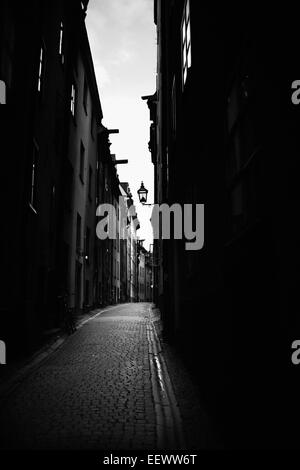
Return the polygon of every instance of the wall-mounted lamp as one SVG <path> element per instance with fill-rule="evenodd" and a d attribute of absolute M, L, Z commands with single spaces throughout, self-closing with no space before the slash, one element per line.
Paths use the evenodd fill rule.
<path fill-rule="evenodd" d="M 149 206 L 151 206 L 154 204 L 147 204 L 147 201 L 148 191 L 145 187 L 143 182 L 142 181 L 140 189 L 137 191 L 138 197 L 139 195 L 139 200 L 141 204 Z"/>

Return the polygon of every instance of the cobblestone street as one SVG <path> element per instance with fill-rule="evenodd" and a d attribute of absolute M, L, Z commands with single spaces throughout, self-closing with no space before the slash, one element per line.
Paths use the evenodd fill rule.
<path fill-rule="evenodd" d="M 0 406 L 1 448 L 40 449 L 85 449 L 112 450 L 179 449 L 185 446 L 181 419 L 173 389 L 163 358 L 159 351 L 160 346 L 153 327 L 153 312 L 150 304 L 125 304 L 105 310 L 87 322 L 63 343 L 61 347 L 40 364 L 9 396 Z"/>

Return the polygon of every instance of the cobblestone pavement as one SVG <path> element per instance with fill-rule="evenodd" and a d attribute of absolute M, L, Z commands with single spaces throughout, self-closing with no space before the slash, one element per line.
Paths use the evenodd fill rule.
<path fill-rule="evenodd" d="M 155 339 L 151 304 L 124 304 L 111 309 L 89 320 L 57 350 L 38 366 L 10 395 L 0 406 L 0 449 L 79 449 L 116 450 L 149 450 L 185 447 L 183 434 L 181 434 L 181 418 L 172 387 L 164 362 L 159 359 L 159 345 Z"/>

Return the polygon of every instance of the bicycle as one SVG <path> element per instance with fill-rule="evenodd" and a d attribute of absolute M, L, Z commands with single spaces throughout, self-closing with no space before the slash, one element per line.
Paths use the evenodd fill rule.
<path fill-rule="evenodd" d="M 64 295 L 58 296 L 58 298 L 61 306 L 62 326 L 63 330 L 69 335 L 73 334 L 76 331 L 75 310 L 74 308 L 69 307 L 68 302 L 68 297 L 66 293 L 62 294 Z"/>

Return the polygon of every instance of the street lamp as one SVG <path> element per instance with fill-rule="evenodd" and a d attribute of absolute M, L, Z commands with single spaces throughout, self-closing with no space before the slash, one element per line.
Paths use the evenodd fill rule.
<path fill-rule="evenodd" d="M 145 187 L 143 182 L 142 181 L 140 189 L 137 191 L 139 198 L 141 204 L 145 205 L 147 201 L 148 191 Z"/>
<path fill-rule="evenodd" d="M 143 182 L 142 181 L 140 189 L 137 191 L 137 195 L 138 193 L 140 203 L 145 206 L 154 206 L 154 204 L 147 204 L 147 201 L 148 191 L 145 187 Z"/>

